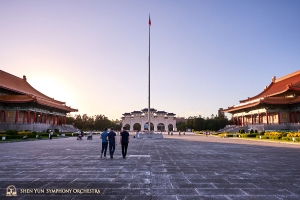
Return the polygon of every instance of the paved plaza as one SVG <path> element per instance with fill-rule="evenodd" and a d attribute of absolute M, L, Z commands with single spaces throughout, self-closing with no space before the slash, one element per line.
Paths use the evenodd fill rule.
<path fill-rule="evenodd" d="M 73 138 L 7 143 L 0 143 L 0 199 L 127 199 L 180 200 L 195 199 L 238 200 L 245 199 L 253 200 L 268 199 L 272 200 L 283 199 L 300 199 L 300 145 L 292 144 L 274 143 L 228 138 L 206 137 L 191 134 L 179 137 L 178 135 L 171 136 L 165 135 L 165 139 L 131 139 L 129 146 L 127 158 L 123 160 L 119 144 L 113 159 L 99 157 L 101 145 L 99 135 L 92 140 L 85 140 L 79 141 Z M 17 189 L 17 197 L 6 197 L 6 190 L 9 185 L 14 185 Z M 93 189 L 100 189 L 100 194 L 93 193 Z"/>

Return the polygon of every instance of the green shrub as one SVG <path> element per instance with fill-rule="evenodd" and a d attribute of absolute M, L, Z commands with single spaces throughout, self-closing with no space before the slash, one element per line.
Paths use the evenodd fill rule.
<path fill-rule="evenodd" d="M 31 132 L 18 132 L 18 135 L 24 135 L 22 136 L 27 135 L 31 135 L 33 133 Z"/>
<path fill-rule="evenodd" d="M 249 133 L 252 134 L 254 133 L 254 130 L 252 128 Z"/>
<path fill-rule="evenodd" d="M 37 132 L 35 131 L 32 132 L 33 135 L 37 135 Z"/>
<path fill-rule="evenodd" d="M 300 133 L 286 133 L 288 134 L 284 136 L 291 137 L 300 137 Z"/>
<path fill-rule="evenodd" d="M 265 133 L 265 131 L 261 131 L 260 133 L 259 131 L 259 135 L 264 135 Z"/>
<path fill-rule="evenodd" d="M 281 132 L 267 132 L 263 135 L 268 136 L 273 136 L 282 137 L 283 135 L 283 133 Z"/>
<path fill-rule="evenodd" d="M 246 132 L 245 131 L 244 129 L 240 129 L 239 132 L 240 133 L 242 134 Z"/>
<path fill-rule="evenodd" d="M 256 130 L 254 130 L 254 133 L 258 133 L 258 131 Z"/>
<path fill-rule="evenodd" d="M 23 137 L 23 135 L 8 135 L 7 134 L 6 139 L 22 139 Z"/>
<path fill-rule="evenodd" d="M 281 136 L 269 136 L 269 139 L 274 139 L 278 140 L 281 139 Z"/>
<path fill-rule="evenodd" d="M 292 141 L 293 141 L 293 137 L 282 137 L 281 139 L 283 140 Z M 296 142 L 299 142 L 300 140 L 300 138 L 294 137 Z"/>
<path fill-rule="evenodd" d="M 258 135 L 256 134 L 240 134 L 240 137 L 256 137 Z"/>
<path fill-rule="evenodd" d="M 222 133 L 217 135 L 220 137 L 234 137 L 232 136 L 237 134 L 230 133 Z"/>
<path fill-rule="evenodd" d="M 7 130 L 6 132 L 6 136 L 7 135 L 15 136 L 18 135 L 18 131 L 16 130 Z"/>

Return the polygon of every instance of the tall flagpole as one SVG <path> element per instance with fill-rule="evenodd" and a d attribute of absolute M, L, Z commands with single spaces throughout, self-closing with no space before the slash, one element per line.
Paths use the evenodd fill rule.
<path fill-rule="evenodd" d="M 150 28 L 151 24 L 150 13 L 149 14 L 149 49 L 148 64 L 148 130 L 150 133 L 151 129 L 150 114 Z"/>

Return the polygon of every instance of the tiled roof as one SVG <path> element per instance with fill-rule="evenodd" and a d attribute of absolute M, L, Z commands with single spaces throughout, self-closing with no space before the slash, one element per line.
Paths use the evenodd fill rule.
<path fill-rule="evenodd" d="M 300 70 L 297 71 L 291 74 L 285 76 L 279 79 L 272 81 L 270 85 L 263 91 L 257 95 L 253 97 L 249 98 L 245 100 L 241 100 L 240 103 L 245 103 L 245 102 L 264 97 L 277 95 L 285 92 L 289 90 L 300 90 Z"/>
<path fill-rule="evenodd" d="M 36 102 L 39 104 L 54 108 L 60 109 L 63 110 L 70 112 L 75 112 L 79 110 L 68 107 L 59 103 L 48 101 L 39 97 L 35 97 L 31 95 L 1 95 L 0 98 L 0 102 L 9 103 L 23 103 L 32 102 Z"/>
<path fill-rule="evenodd" d="M 5 95 L 1 96 L 2 101 L 17 102 L 29 102 L 34 100 L 39 103 L 50 107 L 59 108 L 59 109 L 71 112 L 79 111 L 75 109 L 69 107 L 65 105 L 64 106 L 65 102 L 58 101 L 45 95 L 34 88 L 28 83 L 25 76 L 22 79 L 18 77 L 1 70 L 0 71 L 0 87 L 5 89 L 19 93 L 21 95 Z"/>
<path fill-rule="evenodd" d="M 135 111 L 131 112 L 131 114 L 141 114 L 143 112 L 139 111 Z"/>
<path fill-rule="evenodd" d="M 169 116 L 175 116 L 177 114 L 171 113 L 166 114 Z"/>
<path fill-rule="evenodd" d="M 277 105 L 284 104 L 290 104 L 299 103 L 300 101 L 300 96 L 294 98 L 280 97 L 268 97 L 258 100 L 260 101 L 255 101 L 255 102 L 239 106 L 234 106 L 227 108 L 229 109 L 224 109 L 223 112 L 231 112 L 244 109 L 246 108 L 250 108 L 256 106 L 260 104 L 279 104 Z"/>
<path fill-rule="evenodd" d="M 158 111 L 155 113 L 159 113 L 160 115 L 160 113 L 164 114 L 168 113 L 164 111 Z"/>
<path fill-rule="evenodd" d="M 150 112 L 156 112 L 157 110 L 153 108 L 150 108 Z M 146 109 L 142 109 L 143 112 L 148 112 L 148 108 L 144 108 Z"/>

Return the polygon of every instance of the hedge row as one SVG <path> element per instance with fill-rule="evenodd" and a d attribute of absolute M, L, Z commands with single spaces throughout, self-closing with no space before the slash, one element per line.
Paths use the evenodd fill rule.
<path fill-rule="evenodd" d="M 22 135 L 9 135 L 4 137 L 6 137 L 6 139 L 23 139 L 24 136 Z M 36 135 L 28 135 L 28 138 L 36 138 Z"/>
<path fill-rule="evenodd" d="M 252 134 L 240 134 L 239 137 L 256 137 L 259 135 L 254 133 Z"/>

